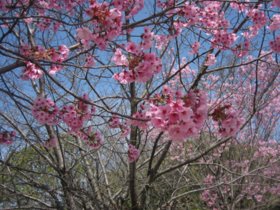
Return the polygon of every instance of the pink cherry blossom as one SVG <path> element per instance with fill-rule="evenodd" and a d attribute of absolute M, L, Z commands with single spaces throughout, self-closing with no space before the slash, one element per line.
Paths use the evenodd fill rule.
<path fill-rule="evenodd" d="M 133 162 L 137 161 L 138 157 L 139 159 L 140 153 L 140 152 L 134 145 L 130 144 L 128 146 L 128 159 L 129 163 L 133 163 Z"/>
<path fill-rule="evenodd" d="M 50 99 L 48 98 L 41 97 L 37 97 L 33 103 L 32 110 L 32 115 L 33 115 L 35 119 L 39 121 L 39 123 L 44 124 L 51 125 L 55 125 L 59 122 L 58 117 L 59 110 L 55 103 Z"/>
<path fill-rule="evenodd" d="M 32 79 L 32 80 L 41 78 L 43 75 L 44 74 L 42 70 L 34 64 L 30 62 L 27 62 L 26 65 L 25 70 L 24 68 L 23 73 L 21 77 L 21 78 L 25 80 Z"/>
<path fill-rule="evenodd" d="M 144 6 L 144 0 L 113 0 L 113 5 L 118 9 L 121 11 L 127 11 L 129 12 L 126 18 L 130 18 L 138 13 Z"/>
<path fill-rule="evenodd" d="M 147 117 L 150 119 L 153 126 L 163 131 L 167 131 L 169 136 L 171 140 L 178 141 L 184 141 L 189 137 L 193 137 L 197 135 L 207 117 L 207 99 L 206 95 L 201 91 L 197 90 L 193 90 L 184 96 L 184 95 L 174 93 L 173 92 L 174 96 L 169 96 L 166 98 L 159 97 L 158 99 L 156 98 L 151 102 L 149 111 L 146 112 Z M 164 90 L 168 89 L 165 86 Z"/>
<path fill-rule="evenodd" d="M 226 105 L 217 107 L 211 115 L 212 115 L 214 121 L 216 121 L 219 125 L 219 132 L 222 137 L 228 137 L 233 136 L 236 134 L 240 127 L 242 123 L 242 119 L 238 116 L 238 113 L 231 107 L 232 106 L 228 104 Z"/>
<path fill-rule="evenodd" d="M 3 131 L 5 132 L 0 132 L 0 145 L 3 144 L 9 145 L 13 143 L 14 139 L 15 135 L 16 137 L 16 132 L 14 131 L 9 132 L 7 131 Z"/>
<path fill-rule="evenodd" d="M 214 54 L 208 54 L 207 57 L 205 64 L 206 66 L 210 66 L 215 64 L 216 62 L 216 58 Z"/>
<path fill-rule="evenodd" d="M 120 127 L 121 124 L 120 121 L 119 117 L 115 116 L 112 116 L 109 121 L 109 127 L 112 128 L 116 128 Z"/>
<path fill-rule="evenodd" d="M 92 32 L 91 32 L 89 28 L 84 27 L 82 28 L 78 28 L 77 31 L 77 37 L 82 40 L 90 41 L 93 40 L 94 37 Z"/>
<path fill-rule="evenodd" d="M 141 37 L 142 37 L 142 40 L 141 45 L 142 49 L 145 49 L 143 50 L 151 48 L 152 44 L 152 41 L 154 34 L 152 33 L 150 28 L 144 28 L 144 32 Z"/>
<path fill-rule="evenodd" d="M 276 14 L 274 15 L 273 15 L 272 19 L 272 23 L 270 24 L 268 28 L 270 29 L 268 30 L 275 31 L 277 30 L 280 29 L 280 14 Z"/>
<path fill-rule="evenodd" d="M 83 41 L 81 42 L 87 46 L 89 42 L 93 41 L 101 50 L 105 50 L 108 41 L 111 41 L 121 33 L 122 21 L 122 16 L 121 11 L 116 8 L 109 9 L 111 8 L 107 2 L 99 3 L 95 1 L 91 1 L 89 7 L 86 11 L 87 15 L 91 17 L 91 24 L 95 26 L 93 32 L 88 28 L 77 28 L 77 37 Z"/>
<path fill-rule="evenodd" d="M 79 131 L 83 126 L 86 121 L 90 119 L 93 115 L 95 111 L 94 106 L 93 106 L 85 102 L 88 101 L 88 97 L 85 93 L 85 95 L 83 95 L 83 100 L 79 100 L 74 103 L 70 105 L 65 105 L 60 111 L 60 116 L 65 123 L 70 127 L 73 132 Z"/>
<path fill-rule="evenodd" d="M 169 126 L 168 128 L 168 132 L 169 136 L 171 139 L 171 140 L 176 141 L 181 141 L 185 139 L 187 135 L 185 134 L 187 133 L 186 130 L 182 129 L 183 128 L 179 125 L 174 124 L 174 125 Z"/>
<path fill-rule="evenodd" d="M 95 133 L 89 135 L 89 136 L 86 142 L 90 147 L 96 150 L 100 148 L 104 143 L 103 137 L 102 136 L 100 132 L 96 131 Z"/>
<path fill-rule="evenodd" d="M 273 0 L 272 4 L 274 5 L 272 6 L 280 7 L 280 0 Z"/>
<path fill-rule="evenodd" d="M 273 51 L 277 53 L 280 53 L 280 36 L 277 36 L 274 41 L 272 41 L 270 42 L 270 46 Z"/>
<path fill-rule="evenodd" d="M 113 62 L 117 65 L 121 65 L 126 66 L 128 65 L 128 61 L 125 55 L 123 55 L 121 49 L 117 48 L 115 52 L 113 57 L 112 58 L 112 62 Z"/>
<path fill-rule="evenodd" d="M 120 82 L 120 83 L 125 84 L 130 83 L 134 81 L 141 82 L 146 82 L 150 79 L 151 79 L 153 75 L 159 73 L 162 67 L 162 65 L 161 60 L 157 57 L 156 57 L 154 53 L 142 53 L 138 55 L 132 56 L 130 60 L 126 64 L 126 60 L 119 51 L 118 51 L 113 58 L 114 62 L 117 64 L 121 64 L 121 65 L 125 64 L 130 69 L 123 71 L 119 73 L 114 74 L 113 78 Z"/>
<path fill-rule="evenodd" d="M 88 55 L 85 60 L 85 64 L 84 67 L 89 68 L 95 65 L 95 61 L 92 55 Z"/>
<path fill-rule="evenodd" d="M 196 54 L 198 53 L 200 47 L 200 43 L 199 42 L 195 42 L 191 47 L 192 49 L 191 53 Z"/>

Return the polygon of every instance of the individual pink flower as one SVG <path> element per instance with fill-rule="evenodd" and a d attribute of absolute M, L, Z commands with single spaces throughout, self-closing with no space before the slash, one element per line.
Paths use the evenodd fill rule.
<path fill-rule="evenodd" d="M 141 37 L 142 39 L 141 46 L 143 49 L 147 49 L 151 48 L 152 44 L 152 41 L 154 34 L 152 33 L 150 28 L 144 28 L 144 32 Z"/>
<path fill-rule="evenodd" d="M 62 66 L 60 65 L 51 65 L 51 68 L 49 70 L 49 74 L 53 75 L 62 70 Z"/>
<path fill-rule="evenodd" d="M 205 64 L 206 66 L 210 66 L 215 64 L 216 62 L 216 58 L 214 54 L 208 54 L 207 57 Z"/>
<path fill-rule="evenodd" d="M 43 71 L 38 67 L 34 64 L 30 62 L 28 62 L 27 61 L 26 66 L 21 77 L 25 80 L 32 79 L 32 80 L 41 78 L 43 75 Z"/>
<path fill-rule="evenodd" d="M 280 53 L 280 36 L 279 36 L 275 38 L 275 40 L 270 42 L 270 46 L 273 51 L 277 53 Z"/>
<path fill-rule="evenodd" d="M 140 50 L 138 45 L 133 42 L 128 42 L 126 47 L 126 51 L 133 54 L 137 54 L 136 55 L 140 53 Z"/>
<path fill-rule="evenodd" d="M 239 57 L 244 57 L 242 56 L 248 55 L 250 48 L 250 43 L 248 39 L 246 39 L 243 43 L 239 44 L 236 48 L 233 49 L 234 54 L 235 54 Z"/>
<path fill-rule="evenodd" d="M 112 58 L 112 62 L 113 62 L 117 65 L 127 66 L 128 65 L 128 61 L 125 55 L 123 55 L 121 49 L 117 48 L 115 52 L 113 57 Z"/>
<path fill-rule="evenodd" d="M 127 14 L 126 18 L 130 18 L 138 13 L 144 6 L 144 0 L 113 0 L 113 5 L 118 9 L 121 11 L 129 11 L 128 16 Z"/>
<path fill-rule="evenodd" d="M 169 104 L 164 105 L 159 107 L 157 107 L 157 112 L 155 112 L 155 116 L 157 116 L 164 119 L 168 117 L 170 114 L 171 108 Z"/>
<path fill-rule="evenodd" d="M 100 148 L 104 143 L 103 137 L 102 136 L 100 132 L 98 131 L 94 132 L 96 133 L 91 134 L 88 138 L 86 143 L 92 148 L 96 150 Z"/>
<path fill-rule="evenodd" d="M 171 106 L 173 111 L 176 112 L 182 112 L 184 109 L 184 105 L 185 105 L 183 100 L 179 99 L 178 99 L 175 101 L 170 102 L 170 106 Z"/>
<path fill-rule="evenodd" d="M 16 137 L 16 132 L 14 131 L 9 132 L 7 131 L 3 131 L 5 132 L 0 132 L 0 144 L 4 144 L 9 145 L 13 143 L 14 139 L 15 135 Z"/>
<path fill-rule="evenodd" d="M 274 15 L 273 15 L 272 19 L 272 23 L 270 24 L 268 28 L 270 29 L 268 30 L 274 31 L 280 29 L 280 14 L 276 14 Z"/>
<path fill-rule="evenodd" d="M 255 198 L 257 202 L 261 202 L 263 199 L 263 195 L 259 194 L 255 195 L 254 198 Z"/>
<path fill-rule="evenodd" d="M 89 68 L 95 65 L 95 63 L 94 59 L 92 55 L 88 55 L 85 60 L 85 64 L 84 67 Z"/>
<path fill-rule="evenodd" d="M 124 71 L 123 72 L 117 73 L 113 75 L 113 78 L 119 82 L 119 83 L 123 84 L 127 84 L 133 82 L 135 79 L 135 77 L 132 72 Z"/>
<path fill-rule="evenodd" d="M 134 145 L 130 144 L 127 146 L 129 146 L 128 151 L 128 159 L 129 163 L 133 163 L 134 162 L 139 158 L 140 154 L 140 152 Z"/>
<path fill-rule="evenodd" d="M 169 95 L 171 92 L 171 88 L 169 86 L 165 85 L 166 86 L 163 86 L 162 90 L 162 94 L 165 95 Z"/>
<path fill-rule="evenodd" d="M 88 28 L 84 27 L 82 28 L 78 28 L 77 31 L 77 37 L 82 40 L 90 41 L 93 40 L 93 34 Z"/>
<path fill-rule="evenodd" d="M 179 113 L 177 112 L 173 112 L 175 111 L 171 112 L 170 111 L 169 118 L 169 123 L 174 124 L 180 119 Z"/>
<path fill-rule="evenodd" d="M 24 22 L 29 24 L 33 22 L 33 18 L 29 17 L 30 18 L 26 18 L 25 17 Z"/>
<path fill-rule="evenodd" d="M 120 121 L 119 117 L 115 116 L 114 117 L 113 115 L 109 121 L 109 127 L 112 128 L 116 128 L 120 127 L 121 124 Z"/>
<path fill-rule="evenodd" d="M 69 49 L 66 45 L 60 45 L 58 48 L 58 52 L 60 55 L 60 60 L 59 58 L 58 62 L 62 62 L 63 61 L 66 59 L 67 59 L 68 55 L 70 50 Z"/>
<path fill-rule="evenodd" d="M 191 46 L 192 50 L 191 53 L 193 54 L 197 54 L 199 50 L 200 46 L 200 42 L 193 42 L 195 43 Z"/>
<path fill-rule="evenodd" d="M 167 123 L 167 121 L 162 119 L 163 118 L 154 117 L 151 119 L 151 123 L 157 128 L 165 129 L 164 128 L 166 127 Z"/>
<path fill-rule="evenodd" d="M 237 112 L 232 108 L 230 104 L 225 104 L 227 105 L 221 105 L 216 108 L 211 115 L 213 119 L 213 120 L 217 122 L 219 126 L 219 134 L 223 137 L 230 137 L 235 135 L 238 131 L 241 126 L 242 122 L 242 119 L 239 117 Z"/>
<path fill-rule="evenodd" d="M 129 127 L 125 121 L 120 127 L 121 131 L 121 137 L 124 138 L 128 136 L 130 132 L 131 131 L 130 126 Z"/>

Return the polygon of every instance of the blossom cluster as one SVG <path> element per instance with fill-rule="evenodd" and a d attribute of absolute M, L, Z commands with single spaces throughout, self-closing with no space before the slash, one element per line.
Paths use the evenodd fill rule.
<path fill-rule="evenodd" d="M 21 76 L 22 79 L 25 80 L 31 79 L 32 80 L 41 78 L 43 75 L 43 70 L 41 69 L 37 66 L 31 62 L 29 62 L 29 61 L 24 64 L 26 65 L 24 70 Z"/>
<path fill-rule="evenodd" d="M 192 49 L 191 53 L 196 54 L 198 53 L 200 46 L 200 42 L 196 42 L 191 46 Z"/>
<path fill-rule="evenodd" d="M 52 48 L 46 49 L 40 46 L 37 46 L 33 48 L 31 48 L 25 45 L 24 44 L 21 48 L 21 54 L 26 57 L 30 59 L 37 60 L 44 60 L 48 61 L 53 62 L 49 71 L 50 74 L 54 74 L 63 68 L 60 64 L 67 59 L 69 52 L 69 51 L 68 47 L 64 45 L 59 45 L 58 49 Z M 29 79 L 37 79 L 43 76 L 43 70 L 38 67 L 39 66 L 35 64 L 29 61 L 28 61 L 24 70 L 23 71 L 22 78 L 26 80 Z"/>
<path fill-rule="evenodd" d="M 118 10 L 128 12 L 126 18 L 130 18 L 138 13 L 144 6 L 144 0 L 113 0 L 113 4 Z"/>
<path fill-rule="evenodd" d="M 100 3 L 94 1 L 90 1 L 90 7 L 86 11 L 87 15 L 91 17 L 91 23 L 94 27 L 94 31 L 91 31 L 88 27 L 78 28 L 77 31 L 77 36 L 82 42 L 86 46 L 88 46 L 89 42 L 92 41 L 101 49 L 105 49 L 108 41 L 112 41 L 116 37 L 121 34 L 122 26 L 122 16 L 121 11 L 116 8 L 110 9 L 110 5 L 106 2 Z"/>
<path fill-rule="evenodd" d="M 130 128 L 127 122 L 128 121 L 121 122 L 119 117 L 114 115 L 110 118 L 110 119 L 108 123 L 109 127 L 112 128 L 119 128 L 121 131 L 121 137 L 125 137 L 129 134 Z"/>
<path fill-rule="evenodd" d="M 241 57 L 245 56 L 249 54 L 250 47 L 250 43 L 248 39 L 246 39 L 243 43 L 239 44 L 236 48 L 233 49 L 233 53 L 237 55 L 237 57 Z"/>
<path fill-rule="evenodd" d="M 275 38 L 275 40 L 270 42 L 270 45 L 271 49 L 277 53 L 280 53 L 280 36 L 279 36 Z"/>
<path fill-rule="evenodd" d="M 0 132 L 0 144 L 6 144 L 8 145 L 13 143 L 13 139 L 16 135 L 16 132 L 14 131 L 9 132 L 7 131 L 3 131 L 5 132 Z"/>
<path fill-rule="evenodd" d="M 138 46 L 134 43 L 129 43 L 127 48 L 127 52 L 131 53 L 128 59 L 118 48 L 115 53 L 115 54 L 112 59 L 112 61 L 116 63 L 115 64 L 124 66 L 128 68 L 128 70 L 124 69 L 121 73 L 117 73 L 112 77 L 118 81 L 123 84 L 125 84 L 130 83 L 135 81 L 138 82 L 146 82 L 150 79 L 156 74 L 160 72 L 162 68 L 162 64 L 161 59 L 157 57 L 154 53 L 146 53 L 142 51 L 139 52 L 139 46 Z"/>
<path fill-rule="evenodd" d="M 215 210 L 215 205 L 217 198 L 218 200 L 218 195 L 215 191 L 208 189 L 202 192 L 200 197 L 202 201 L 206 202 L 207 206 L 213 208 L 213 210 Z M 203 181 L 205 186 L 211 187 L 211 184 L 212 186 L 215 180 L 215 177 L 211 175 L 208 174 L 204 179 Z"/>
<path fill-rule="evenodd" d="M 151 32 L 151 29 L 146 27 L 145 29 L 144 27 L 144 32 L 141 36 L 142 40 L 140 45 L 143 50 L 144 50 L 148 49 L 152 47 L 152 39 L 154 38 L 154 34 L 155 33 Z"/>
<path fill-rule="evenodd" d="M 84 66 L 85 68 L 89 68 L 95 65 L 95 61 L 92 55 L 87 55 L 85 59 L 85 65 Z"/>
<path fill-rule="evenodd" d="M 108 123 L 110 128 L 118 128 L 121 124 L 120 119 L 116 116 L 115 115 L 111 117 L 109 121 L 109 123 Z"/>
<path fill-rule="evenodd" d="M 93 130 L 93 126 L 89 126 L 86 130 L 85 128 L 84 130 L 77 133 L 80 138 L 85 141 L 87 145 L 88 145 L 93 149 L 97 150 L 98 149 L 104 144 L 104 140 L 103 137 L 99 131 L 95 131 Z"/>
<path fill-rule="evenodd" d="M 252 30 L 258 30 L 260 29 L 266 24 L 267 20 L 266 16 L 264 12 L 259 10 L 260 9 L 252 9 L 247 12 L 248 17 L 251 18 L 254 24 L 252 27 L 255 28 Z"/>
<path fill-rule="evenodd" d="M 150 119 L 153 126 L 163 131 L 167 131 L 170 138 L 175 141 L 183 141 L 187 138 L 196 136 L 199 132 L 203 125 L 207 117 L 207 99 L 206 95 L 203 91 L 199 90 L 190 90 L 186 95 L 182 96 L 182 93 L 179 91 L 172 93 L 168 86 L 164 91 L 162 95 L 158 95 L 158 97 L 153 100 L 150 105 L 150 109 L 147 113 L 147 115 Z"/>
<path fill-rule="evenodd" d="M 213 46 L 215 46 L 222 50 L 229 49 L 233 44 L 237 38 L 237 35 L 233 33 L 228 33 L 227 31 L 223 30 L 217 30 L 212 34 L 214 35 L 214 39 L 212 41 Z"/>
<path fill-rule="evenodd" d="M 144 107 L 140 108 L 136 113 L 133 114 L 133 118 L 135 119 L 132 119 L 129 121 L 130 125 L 136 126 L 143 130 L 147 128 L 147 117 L 145 112 Z"/>
<path fill-rule="evenodd" d="M 237 37 L 235 33 L 231 33 L 226 30 L 229 28 L 229 22 L 225 18 L 224 12 L 221 11 L 221 3 L 215 2 L 208 3 L 202 1 L 203 7 L 199 8 L 194 4 L 185 3 L 185 4 L 178 12 L 179 16 L 183 17 L 180 20 L 183 24 L 180 25 L 187 27 L 188 26 L 197 25 L 202 28 L 205 32 L 213 37 L 211 41 L 213 47 L 218 48 L 224 50 L 229 49 L 235 41 Z M 197 53 L 199 48 L 199 44 L 197 41 L 192 47 L 192 53 Z"/>
<path fill-rule="evenodd" d="M 130 144 L 127 146 L 129 146 L 128 151 L 128 160 L 130 163 L 134 162 L 139 158 L 140 152 L 134 145 Z"/>
<path fill-rule="evenodd" d="M 32 110 L 32 114 L 35 119 L 40 123 L 43 124 L 52 125 L 56 125 L 59 121 L 58 119 L 59 109 L 56 105 L 51 99 L 42 97 L 37 97 L 33 103 Z"/>
<path fill-rule="evenodd" d="M 51 99 L 43 97 L 38 97 L 34 100 L 32 108 L 32 114 L 37 121 L 42 124 L 51 125 L 56 125 L 62 121 L 69 127 L 72 134 L 81 138 L 90 146 L 95 149 L 98 149 L 102 144 L 103 140 L 101 134 L 98 132 L 93 132 L 91 126 L 84 132 L 84 126 L 86 121 L 90 120 L 95 112 L 95 107 L 89 103 L 88 95 L 84 94 L 82 98 L 69 105 L 65 105 L 60 110 L 56 105 Z M 55 140 L 53 138 L 47 146 L 51 147 L 51 146 Z"/>
<path fill-rule="evenodd" d="M 280 29 L 280 14 L 275 14 L 276 15 L 273 15 L 272 19 L 272 23 L 268 26 L 270 27 L 268 27 L 270 31 L 274 31 Z"/>
<path fill-rule="evenodd" d="M 210 66 L 215 64 L 216 62 L 216 58 L 214 54 L 208 54 L 207 57 L 206 61 L 204 65 L 206 66 Z"/>
<path fill-rule="evenodd" d="M 241 126 L 242 122 L 242 119 L 239 117 L 237 112 L 232 108 L 230 104 L 225 104 L 227 105 L 221 105 L 216 108 L 211 115 L 214 121 L 218 123 L 219 129 L 219 134 L 223 137 L 227 137 L 234 136 L 237 132 Z"/>
<path fill-rule="evenodd" d="M 237 35 L 235 31 L 230 31 L 230 22 L 226 18 L 225 14 L 222 10 L 222 4 L 216 1 L 210 3 L 207 1 L 202 1 L 201 3 L 204 7 L 199 7 L 195 4 L 187 2 L 177 12 L 175 8 L 173 12 L 178 14 L 180 18 L 174 22 L 174 27 L 179 24 L 182 28 L 195 25 L 200 28 L 204 31 L 210 36 L 212 36 L 211 43 L 213 48 L 217 48 L 223 50 L 231 49 L 240 57 L 248 54 L 249 47 L 249 42 L 248 40 L 254 37 L 259 33 L 260 29 L 266 25 L 268 21 L 268 19 L 265 13 L 261 8 L 263 4 L 259 4 L 257 8 L 253 8 L 249 5 L 232 2 L 230 5 L 232 8 L 237 10 L 247 16 L 251 21 L 252 25 L 248 27 L 249 30 L 239 35 Z M 280 28 L 279 15 L 275 14 L 272 18 L 272 22 L 268 27 L 272 32 Z M 232 46 L 236 40 L 237 40 L 238 36 L 243 36 L 246 40 L 244 43 L 241 51 L 237 51 Z M 192 53 L 197 53 L 199 48 L 199 43 L 195 43 L 192 47 Z M 271 44 L 272 48 L 275 52 L 279 52 L 276 48 L 276 42 L 280 40 L 276 40 Z M 278 0 L 273 2 L 273 5 L 278 6 Z M 169 2 L 166 2 L 167 7 Z"/>
<path fill-rule="evenodd" d="M 85 93 L 80 101 L 79 99 L 76 103 L 70 105 L 66 105 L 61 109 L 59 114 L 60 114 L 61 119 L 70 127 L 72 131 L 76 131 L 82 128 L 83 125 L 85 121 L 89 120 L 91 118 L 95 111 L 94 107 L 88 103 L 86 102 L 88 101 L 88 97 Z"/>

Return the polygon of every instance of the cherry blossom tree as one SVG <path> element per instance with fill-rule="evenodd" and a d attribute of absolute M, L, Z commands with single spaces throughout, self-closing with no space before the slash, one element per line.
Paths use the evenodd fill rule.
<path fill-rule="evenodd" d="M 238 0 L 219 1 L 133 0 L 114 0 L 110 1 L 88 0 L 0 0 L 0 54 L 1 58 L 0 75 L 0 91 L 1 103 L 0 114 L 1 190 L 3 194 L 0 207 L 5 209 L 130 209 L 134 210 L 147 209 L 259 209 L 270 207 L 279 201 L 280 183 L 279 141 L 280 93 L 279 61 L 280 45 L 280 1 Z"/>

